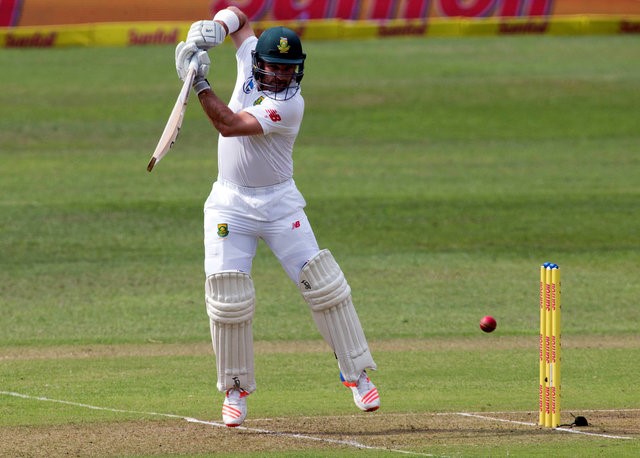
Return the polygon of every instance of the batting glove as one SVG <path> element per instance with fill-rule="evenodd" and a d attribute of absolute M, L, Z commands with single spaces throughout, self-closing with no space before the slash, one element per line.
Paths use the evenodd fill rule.
<path fill-rule="evenodd" d="M 190 63 L 190 67 L 196 67 L 196 73 L 195 77 L 203 79 L 207 77 L 210 69 L 211 62 L 209 56 L 207 52 L 202 50 L 197 52 L 191 59 Z"/>
<path fill-rule="evenodd" d="M 183 41 L 176 46 L 175 53 L 175 58 L 176 70 L 178 75 L 181 80 L 184 80 L 188 72 L 190 62 L 198 50 L 197 46 L 193 43 L 186 43 Z"/>
<path fill-rule="evenodd" d="M 191 26 L 187 36 L 187 43 L 194 43 L 200 50 L 208 50 L 218 45 L 223 42 L 226 36 L 226 31 L 222 25 L 212 20 L 202 20 L 193 23 Z"/>
<path fill-rule="evenodd" d="M 197 95 L 204 90 L 210 89 L 210 85 L 206 78 L 210 69 L 210 60 L 207 51 L 198 51 L 192 58 L 190 65 L 196 68 L 196 72 L 193 84 L 193 88 Z"/>

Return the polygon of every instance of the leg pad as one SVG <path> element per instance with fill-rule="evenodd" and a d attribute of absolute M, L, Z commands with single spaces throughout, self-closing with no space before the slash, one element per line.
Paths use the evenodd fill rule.
<path fill-rule="evenodd" d="M 352 382 L 357 381 L 362 371 L 366 369 L 377 369 L 372 357 L 358 316 L 352 301 L 350 288 L 341 270 L 329 250 L 322 250 L 303 267 L 300 275 L 299 288 L 305 300 L 308 304 L 315 322 L 324 339 L 332 348 L 338 360 L 340 370 L 346 380 Z"/>
<path fill-rule="evenodd" d="M 252 321 L 255 308 L 255 292 L 251 276 L 242 272 L 231 271 L 213 274 L 207 277 L 205 284 L 205 300 L 207 312 L 209 316 L 213 348 L 216 356 L 217 380 L 217 389 L 223 392 L 233 388 L 241 388 L 249 392 L 255 391 L 256 385 L 255 381 L 252 327 Z"/>

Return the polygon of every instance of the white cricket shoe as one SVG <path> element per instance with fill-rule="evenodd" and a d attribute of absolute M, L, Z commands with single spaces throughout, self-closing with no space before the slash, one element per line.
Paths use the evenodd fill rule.
<path fill-rule="evenodd" d="M 247 414 L 247 409 L 246 398 L 250 393 L 242 389 L 237 389 L 236 388 L 227 390 L 222 408 L 222 418 L 226 426 L 231 427 L 236 427 L 241 425 L 245 419 Z"/>
<path fill-rule="evenodd" d="M 341 372 L 340 376 L 341 380 L 344 385 L 352 390 L 354 401 L 357 407 L 364 411 L 370 412 L 377 410 L 380 406 L 380 401 L 378 391 L 375 385 L 373 384 L 365 371 L 362 371 L 357 382 L 350 382 L 346 381 Z"/>

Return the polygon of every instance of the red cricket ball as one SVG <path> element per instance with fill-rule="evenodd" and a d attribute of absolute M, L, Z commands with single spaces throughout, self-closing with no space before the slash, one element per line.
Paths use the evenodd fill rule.
<path fill-rule="evenodd" d="M 495 330 L 497 325 L 497 323 L 495 319 L 491 316 L 484 316 L 480 321 L 480 327 L 482 331 L 489 333 Z"/>

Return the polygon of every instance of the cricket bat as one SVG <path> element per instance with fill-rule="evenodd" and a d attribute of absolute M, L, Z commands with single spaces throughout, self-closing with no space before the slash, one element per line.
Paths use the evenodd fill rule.
<path fill-rule="evenodd" d="M 147 171 L 151 172 L 155 165 L 164 157 L 174 144 L 180 131 L 186 109 L 191 87 L 195 77 L 196 70 L 195 66 L 190 66 L 182 87 L 155 150 L 147 166 Z"/>

